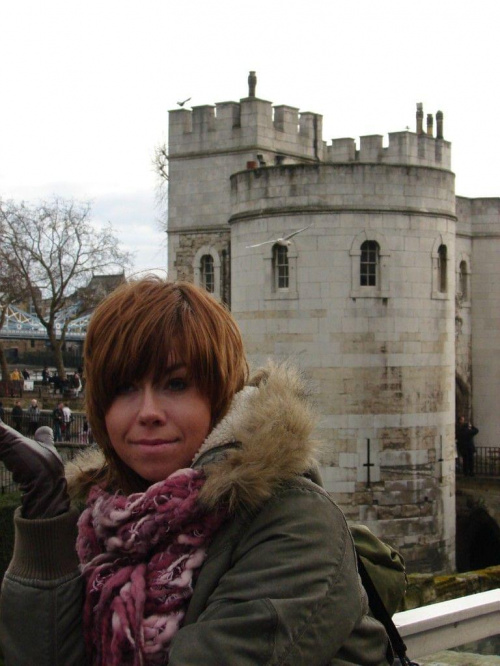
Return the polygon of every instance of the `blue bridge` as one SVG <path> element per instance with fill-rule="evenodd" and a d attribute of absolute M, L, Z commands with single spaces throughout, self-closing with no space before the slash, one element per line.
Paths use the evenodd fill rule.
<path fill-rule="evenodd" d="M 47 331 L 41 323 L 37 316 L 29 313 L 11 304 L 7 309 L 6 319 L 4 325 L 0 330 L 0 339 L 48 339 Z M 65 321 L 71 319 L 66 335 L 66 341 L 83 341 L 85 336 L 91 313 L 72 319 L 78 310 L 78 305 L 72 305 L 61 311 L 56 318 L 55 328 L 57 337 L 60 337 Z"/>

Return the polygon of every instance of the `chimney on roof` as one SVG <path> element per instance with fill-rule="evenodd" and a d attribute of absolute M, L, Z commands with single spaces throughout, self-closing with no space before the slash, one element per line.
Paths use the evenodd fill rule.
<path fill-rule="evenodd" d="M 442 139 L 444 138 L 443 133 L 443 112 L 441 111 L 437 111 L 436 116 L 437 133 L 436 138 L 438 139 Z"/>
<path fill-rule="evenodd" d="M 434 121 L 433 114 L 427 114 L 427 135 L 431 137 L 433 136 L 433 125 Z"/>
<path fill-rule="evenodd" d="M 416 120 L 416 128 L 417 134 L 423 134 L 423 104 L 421 103 L 417 103 Z"/>

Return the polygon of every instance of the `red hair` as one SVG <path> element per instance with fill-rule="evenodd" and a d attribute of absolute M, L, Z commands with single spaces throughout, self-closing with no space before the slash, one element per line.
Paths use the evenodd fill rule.
<path fill-rule="evenodd" d="M 242 389 L 248 377 L 248 367 L 240 332 L 234 319 L 227 309 L 203 289 L 187 282 L 169 282 L 155 276 L 148 277 L 121 285 L 96 308 L 87 331 L 84 352 L 84 363 L 86 383 L 86 413 L 95 438 L 104 453 L 108 464 L 105 476 L 106 482 L 128 492 L 140 489 L 140 480 L 116 455 L 107 434 L 105 416 L 120 387 L 150 376 L 154 382 L 160 381 L 170 363 L 182 361 L 199 391 L 210 399 L 213 426 L 225 415 L 236 392 Z"/>

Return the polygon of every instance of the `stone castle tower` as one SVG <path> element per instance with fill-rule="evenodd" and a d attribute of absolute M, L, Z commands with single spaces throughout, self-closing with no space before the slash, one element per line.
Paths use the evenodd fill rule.
<path fill-rule="evenodd" d="M 229 305 L 241 328 L 253 366 L 271 358 L 290 358 L 307 372 L 321 417 L 317 434 L 325 443 L 321 469 L 326 487 L 352 522 L 361 522 L 400 549 L 412 571 L 438 571 L 453 568 L 455 531 L 454 442 L 456 373 L 459 385 L 459 408 L 470 415 L 472 362 L 471 275 L 473 225 L 481 209 L 483 226 L 495 221 L 495 211 L 485 212 L 480 200 L 455 199 L 450 143 L 443 139 L 443 115 L 436 113 L 436 135 L 431 114 L 424 129 L 423 110 L 418 104 L 416 132 L 391 132 L 387 148 L 381 135 L 361 137 L 359 151 L 353 139 L 337 139 L 326 145 L 322 138 L 322 116 L 287 106 L 276 106 L 255 96 L 256 75 L 249 74 L 249 96 L 239 101 L 171 111 L 169 127 L 169 272 L 173 278 L 195 280 Z M 457 206 L 463 215 L 457 224 Z"/>

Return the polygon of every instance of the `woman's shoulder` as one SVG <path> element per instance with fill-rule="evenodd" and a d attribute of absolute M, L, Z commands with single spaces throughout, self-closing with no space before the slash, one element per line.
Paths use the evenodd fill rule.
<path fill-rule="evenodd" d="M 279 513 L 282 520 L 286 520 L 287 515 L 294 521 L 303 522 L 304 517 L 306 523 L 310 525 L 311 529 L 319 529 L 322 533 L 325 528 L 334 528 L 338 536 L 340 532 L 350 533 L 344 514 L 328 493 L 321 487 L 304 476 L 296 476 L 276 488 L 269 499 L 262 505 L 261 511 L 274 514 Z M 302 514 L 302 518 L 298 519 L 298 514 Z"/>
<path fill-rule="evenodd" d="M 286 539 L 294 541 L 298 540 L 320 552 L 324 552 L 327 559 L 341 561 L 352 546 L 352 538 L 343 512 L 324 489 L 305 477 L 297 476 L 276 487 L 269 497 L 258 506 L 238 505 L 221 531 L 220 543 L 227 547 L 231 544 L 236 548 L 250 540 L 264 541 L 268 538 L 274 541 L 278 535 L 286 535 Z M 337 554 L 332 557 L 332 550 Z"/>

